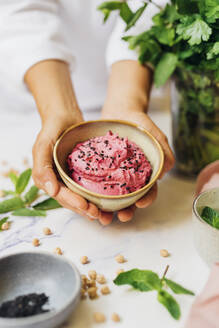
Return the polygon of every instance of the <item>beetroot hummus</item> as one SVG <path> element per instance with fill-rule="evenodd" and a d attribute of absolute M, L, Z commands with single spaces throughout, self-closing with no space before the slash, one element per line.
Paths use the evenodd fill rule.
<path fill-rule="evenodd" d="M 149 181 L 152 171 L 152 167 L 140 147 L 126 138 L 121 138 L 117 135 L 109 131 L 105 136 L 97 137 L 81 143 L 77 144 L 68 158 L 68 165 L 72 179 L 80 185 L 89 190 L 100 194 L 109 195 L 121 195 L 133 192 L 141 188 Z"/>

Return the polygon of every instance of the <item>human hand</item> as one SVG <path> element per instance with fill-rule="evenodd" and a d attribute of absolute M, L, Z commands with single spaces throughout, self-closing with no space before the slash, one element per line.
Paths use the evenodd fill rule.
<path fill-rule="evenodd" d="M 82 122 L 84 117 L 78 112 L 76 117 L 66 118 L 54 117 L 45 122 L 37 138 L 33 148 L 33 178 L 36 186 L 43 190 L 58 201 L 62 206 L 71 210 L 91 220 L 99 219 L 102 224 L 108 224 L 109 221 L 112 221 L 112 213 L 107 213 L 99 210 L 96 205 L 92 204 L 82 197 L 68 189 L 63 183 L 59 181 L 54 169 L 53 162 L 53 148 L 56 141 L 62 132 L 70 126 L 74 124 Z"/>
<path fill-rule="evenodd" d="M 117 119 L 124 120 L 125 117 L 129 121 L 137 124 L 143 127 L 149 132 L 157 139 L 161 146 L 164 152 L 165 159 L 164 160 L 164 166 L 159 179 L 161 179 L 167 171 L 168 172 L 174 165 L 174 157 L 169 145 L 167 137 L 163 133 L 153 122 L 148 115 L 141 111 L 129 110 L 123 110 L 119 111 L 111 110 L 105 107 L 102 114 L 102 119 Z M 155 184 L 148 193 L 135 203 L 135 205 L 122 210 L 118 211 L 117 215 L 119 220 L 123 222 L 126 222 L 132 219 L 136 207 L 139 208 L 145 208 L 151 205 L 155 200 L 157 196 L 157 184 Z"/>

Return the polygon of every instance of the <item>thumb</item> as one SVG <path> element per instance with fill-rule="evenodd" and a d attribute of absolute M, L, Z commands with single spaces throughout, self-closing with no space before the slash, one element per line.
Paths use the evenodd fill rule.
<path fill-rule="evenodd" d="M 55 197 L 59 190 L 59 183 L 57 179 L 56 175 L 53 169 L 53 148 L 54 144 L 50 138 L 39 135 L 35 144 L 33 148 L 33 178 L 36 186 L 42 189 L 52 197 Z"/>

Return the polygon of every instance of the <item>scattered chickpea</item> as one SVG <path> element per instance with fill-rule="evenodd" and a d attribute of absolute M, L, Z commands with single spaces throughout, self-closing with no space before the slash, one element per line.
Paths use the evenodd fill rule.
<path fill-rule="evenodd" d="M 54 253 L 58 255 L 62 255 L 63 253 L 60 247 L 56 247 L 58 248 L 55 248 Z"/>
<path fill-rule="evenodd" d="M 161 249 L 160 251 L 160 255 L 163 257 L 168 257 L 170 255 L 168 251 L 165 249 Z"/>
<path fill-rule="evenodd" d="M 86 264 L 89 263 L 88 257 L 86 256 L 82 256 L 80 259 L 80 260 L 82 264 Z"/>
<path fill-rule="evenodd" d="M 40 243 L 39 239 L 35 238 L 34 238 L 32 242 L 33 246 L 37 247 L 41 244 Z"/>
<path fill-rule="evenodd" d="M 106 283 L 106 279 L 104 275 L 102 274 L 98 274 L 96 279 L 99 284 L 103 284 Z"/>
<path fill-rule="evenodd" d="M 91 270 L 88 272 L 88 276 L 89 276 L 91 280 L 96 280 L 97 274 L 95 270 Z"/>
<path fill-rule="evenodd" d="M 51 229 L 47 227 L 43 228 L 43 233 L 46 235 L 51 235 L 52 233 Z"/>
<path fill-rule="evenodd" d="M 87 275 L 81 275 L 82 287 L 82 288 L 87 289 L 87 280 L 88 280 L 86 276 Z"/>
<path fill-rule="evenodd" d="M 120 254 L 116 256 L 115 259 L 118 263 L 122 263 L 126 262 L 126 261 L 123 255 Z"/>
<path fill-rule="evenodd" d="M 104 285 L 101 289 L 101 293 L 104 295 L 106 295 L 110 293 L 110 291 L 109 287 L 105 285 L 105 287 Z"/>
<path fill-rule="evenodd" d="M 0 162 L 2 163 L 1 164 L 4 166 L 5 166 L 9 163 L 8 162 L 4 160 Z"/>
<path fill-rule="evenodd" d="M 117 313 L 113 313 L 111 318 L 113 318 L 111 319 L 115 322 L 119 322 L 120 320 L 120 318 L 118 314 Z"/>
<path fill-rule="evenodd" d="M 5 196 L 5 195 L 4 191 L 0 190 L 0 198 Z"/>
<path fill-rule="evenodd" d="M 87 291 L 90 299 L 93 299 L 97 297 L 97 287 L 89 287 Z"/>
<path fill-rule="evenodd" d="M 81 289 L 81 299 L 86 299 L 86 290 L 82 288 Z"/>
<path fill-rule="evenodd" d="M 116 273 L 118 275 L 123 272 L 124 272 L 124 269 L 120 268 L 122 269 L 118 269 Z"/>
<path fill-rule="evenodd" d="M 100 312 L 95 312 L 94 315 L 94 321 L 97 323 L 102 323 L 106 321 L 106 318 L 104 314 Z"/>
<path fill-rule="evenodd" d="M 96 281 L 94 280 L 87 280 L 87 283 L 86 284 L 88 288 L 91 287 L 96 287 Z"/>
<path fill-rule="evenodd" d="M 10 223 L 6 222 L 2 224 L 1 229 L 4 230 L 4 231 L 9 229 L 9 224 Z"/>

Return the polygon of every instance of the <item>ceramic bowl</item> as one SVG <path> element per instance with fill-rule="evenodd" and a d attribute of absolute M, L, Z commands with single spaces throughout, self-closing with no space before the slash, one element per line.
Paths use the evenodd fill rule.
<path fill-rule="evenodd" d="M 69 189 L 95 204 L 101 209 L 107 211 L 116 211 L 127 207 L 135 203 L 139 199 L 147 193 L 157 180 L 163 168 L 164 156 L 162 149 L 159 143 L 151 134 L 141 127 L 137 125 L 124 121 L 114 120 L 99 120 L 97 121 L 88 121 L 72 126 L 65 131 L 55 144 L 53 156 L 55 164 L 62 179 Z M 117 133 L 121 137 L 127 137 L 141 147 L 151 164 L 153 169 L 153 172 L 151 177 L 149 183 L 142 188 L 134 192 L 125 195 L 113 196 L 102 195 L 88 190 L 73 181 L 68 174 L 67 161 L 67 157 L 72 151 L 76 144 L 98 136 L 102 136 L 106 134 L 110 129 L 113 133 Z"/>
<path fill-rule="evenodd" d="M 199 254 L 206 263 L 211 267 L 215 262 L 219 262 L 219 229 L 214 228 L 203 220 L 200 215 L 204 207 L 207 206 L 211 207 L 219 211 L 219 188 L 215 188 L 202 193 L 194 200 L 193 207 L 193 229 L 195 245 L 197 250 Z"/>
<path fill-rule="evenodd" d="M 80 286 L 81 288 L 80 274 L 74 265 L 60 256 L 44 252 L 26 252 L 7 256 L 0 259 L 0 304 L 5 301 L 11 300 L 20 295 L 32 293 L 45 293 L 49 298 L 49 303 L 44 307 L 51 309 L 51 311 L 36 315 L 23 318 L 0 318 L 0 328 L 51 328 L 60 327 L 66 320 L 75 308 L 80 296 Z"/>

